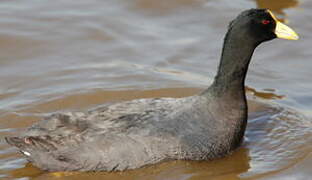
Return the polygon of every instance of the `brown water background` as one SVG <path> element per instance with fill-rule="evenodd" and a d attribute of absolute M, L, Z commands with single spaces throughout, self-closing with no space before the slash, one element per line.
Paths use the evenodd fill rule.
<path fill-rule="evenodd" d="M 312 0 L 235 0 L 130 0 L 126 1 L 118 0 L 58 0 L 54 1 L 40 0 L 2 0 L 0 4 L 0 164 L 0 179 L 125 179 L 190 180 L 209 179 L 220 180 L 243 179 L 312 179 L 312 81 L 312 50 Z M 115 173 L 45 173 L 26 163 L 25 159 L 3 141 L 4 136 L 18 133 L 24 128 L 39 120 L 43 116 L 57 111 L 84 110 L 104 103 L 148 97 L 181 97 L 191 95 L 207 87 L 211 82 L 216 71 L 227 25 L 240 11 L 254 7 L 269 8 L 282 20 L 287 23 L 297 31 L 301 39 L 297 41 L 276 40 L 263 44 L 256 50 L 249 70 L 246 84 L 249 90 L 250 116 L 244 144 L 230 156 L 209 162 L 172 161 L 131 171 Z"/>

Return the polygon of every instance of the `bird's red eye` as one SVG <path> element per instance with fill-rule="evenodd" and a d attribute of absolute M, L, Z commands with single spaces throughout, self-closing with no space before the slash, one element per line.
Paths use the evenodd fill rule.
<path fill-rule="evenodd" d="M 262 24 L 266 25 L 271 23 L 271 21 L 269 20 L 262 20 Z"/>

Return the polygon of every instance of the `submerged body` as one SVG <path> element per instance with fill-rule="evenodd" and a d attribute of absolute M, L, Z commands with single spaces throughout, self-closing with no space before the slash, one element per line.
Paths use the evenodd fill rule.
<path fill-rule="evenodd" d="M 206 160 L 224 156 L 239 146 L 243 138 L 247 122 L 247 108 L 244 83 L 249 63 L 254 50 L 260 43 L 277 37 L 291 39 L 298 39 L 297 35 L 289 28 L 277 21 L 270 11 L 263 9 L 253 9 L 242 12 L 235 20 L 231 22 L 225 38 L 218 72 L 213 84 L 201 94 L 183 98 L 163 98 L 134 100 L 101 107 L 85 113 L 79 112 L 55 114 L 33 125 L 20 137 L 6 137 L 8 143 L 15 146 L 32 162 L 41 169 L 52 171 L 93 171 L 104 170 L 108 171 L 132 169 L 170 159 L 199 160 Z"/>

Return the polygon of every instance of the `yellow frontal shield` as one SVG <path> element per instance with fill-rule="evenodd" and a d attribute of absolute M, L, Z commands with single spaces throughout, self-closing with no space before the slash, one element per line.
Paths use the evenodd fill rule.
<path fill-rule="evenodd" d="M 274 32 L 278 38 L 286 39 L 291 40 L 298 40 L 299 38 L 298 34 L 296 32 L 286 25 L 280 22 L 270 10 L 268 10 L 268 11 L 274 20 L 275 20 L 276 24 L 275 30 Z"/>

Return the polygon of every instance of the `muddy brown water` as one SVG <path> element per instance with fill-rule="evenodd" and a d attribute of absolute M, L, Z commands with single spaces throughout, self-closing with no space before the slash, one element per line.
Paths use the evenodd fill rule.
<path fill-rule="evenodd" d="M 0 168 L 0 179 L 125 179 L 190 180 L 209 179 L 220 180 L 243 179 L 312 179 L 312 84 L 311 80 L 312 74 L 312 37 L 311 32 L 312 2 L 307 0 L 239 0 L 235 1 L 225 0 L 131 0 L 127 1 L 115 0 L 97 1 L 71 0 L 63 1 L 31 0 L 25 1 L 5 0 L 0 3 Z M 256 50 L 249 70 L 246 84 L 249 98 L 249 122 L 244 143 L 237 151 L 226 157 L 208 162 L 172 161 L 124 172 L 112 173 L 101 172 L 93 173 L 49 173 L 41 171 L 30 164 L 11 147 L 2 141 L 4 136 L 16 134 L 42 117 L 58 111 L 85 110 L 101 104 L 139 98 L 160 97 L 180 97 L 192 95 L 208 86 L 211 82 L 217 67 L 223 38 L 228 22 L 242 10 L 255 7 L 270 8 L 276 13 L 278 17 L 296 30 L 301 37 L 299 41 L 276 40 L 263 44 Z"/>

